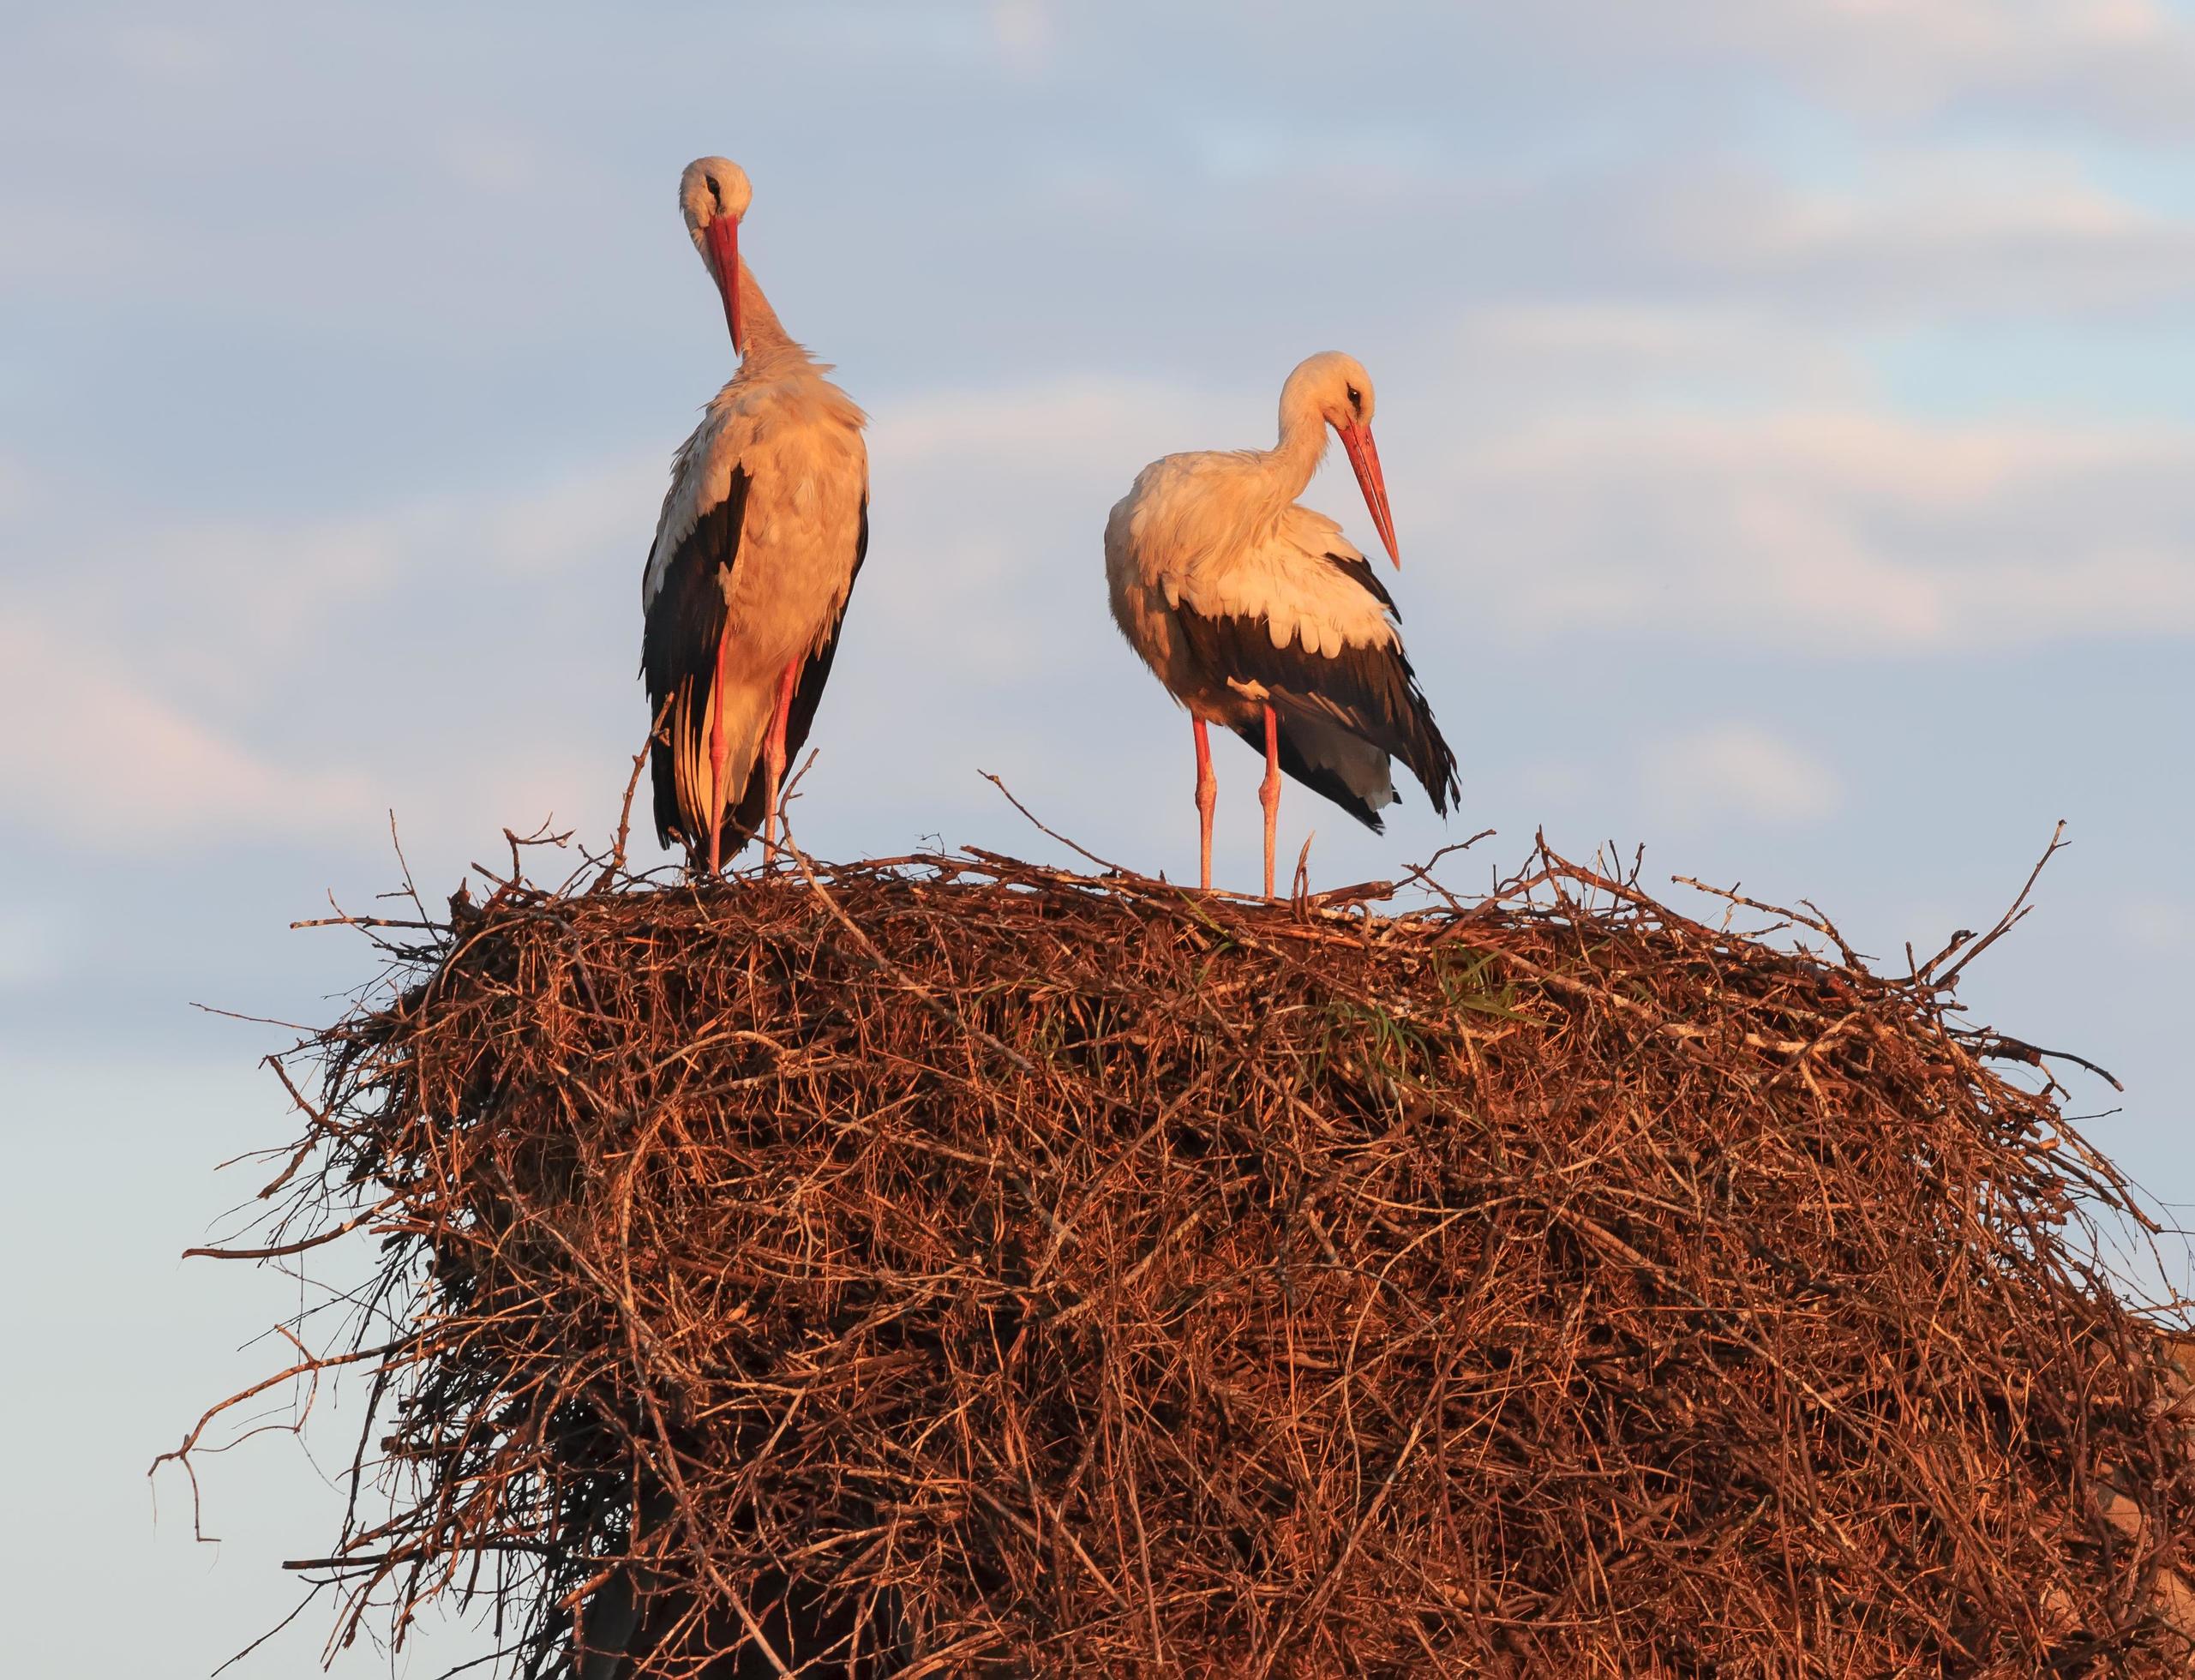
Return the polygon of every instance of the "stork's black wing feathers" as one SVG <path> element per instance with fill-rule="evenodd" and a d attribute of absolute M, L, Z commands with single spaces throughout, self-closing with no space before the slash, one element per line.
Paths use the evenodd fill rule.
<path fill-rule="evenodd" d="M 1335 770 L 1308 762 L 1290 729 L 1288 717 L 1283 711 L 1276 707 L 1276 741 L 1278 762 L 1284 773 L 1302 784 L 1321 794 L 1376 833 L 1384 833 L 1384 821 L 1379 812 Z M 1262 759 L 1265 746 L 1262 722 L 1238 727 L 1234 731 Z"/>
<path fill-rule="evenodd" d="M 852 590 L 865 561 L 869 533 L 867 495 L 861 503 L 854 563 L 848 584 L 848 597 L 829 633 L 804 664 L 788 715 L 785 760 L 789 775 L 797 769 L 799 758 L 831 671 Z M 728 829 L 736 830 L 741 845 L 762 825 L 766 810 L 766 776 L 752 776 L 740 803 L 727 823 Z"/>
<path fill-rule="evenodd" d="M 1380 602 L 1385 609 L 1399 622 L 1402 615 L 1387 588 L 1369 561 L 1361 555 L 1344 555 L 1328 552 L 1324 558 Z"/>
<path fill-rule="evenodd" d="M 659 843 L 668 848 L 676 840 L 688 848 L 706 847 L 706 830 L 691 835 L 679 798 L 675 768 L 681 747 L 690 764 L 705 758 L 705 730 L 712 699 L 716 660 L 728 613 L 721 577 L 735 564 L 750 479 L 744 468 L 734 468 L 725 498 L 705 513 L 674 555 L 644 623 L 642 671 L 652 718 L 670 696 L 678 697 L 651 748 L 651 763 L 654 813 Z"/>
<path fill-rule="evenodd" d="M 1276 648 L 1265 619 L 1243 615 L 1206 616 L 1184 603 L 1176 615 L 1191 653 L 1206 671 L 1220 681 L 1258 684 L 1273 695 L 1281 724 L 1280 760 L 1283 770 L 1377 828 L 1379 821 L 1360 796 L 1337 795 L 1332 773 L 1312 771 L 1286 741 L 1287 714 L 1292 711 L 1331 722 L 1406 765 L 1424 787 L 1436 810 L 1444 816 L 1460 792 L 1454 756 L 1439 730 L 1400 643 L 1346 647 L 1337 654 L 1310 653 L 1296 639 Z M 1263 753 L 1262 733 L 1250 744 Z"/>

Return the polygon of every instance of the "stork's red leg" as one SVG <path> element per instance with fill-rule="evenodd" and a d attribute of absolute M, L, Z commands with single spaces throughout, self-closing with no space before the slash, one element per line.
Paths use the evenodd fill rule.
<path fill-rule="evenodd" d="M 1216 779 L 1211 765 L 1206 720 L 1200 716 L 1192 717 L 1197 771 L 1195 798 L 1200 822 L 1200 886 L 1208 892 L 1211 887 L 1211 856 L 1214 813 L 1216 800 Z"/>
<path fill-rule="evenodd" d="M 765 862 L 774 861 L 777 831 L 780 825 L 779 799 L 786 762 L 786 741 L 789 713 L 801 661 L 798 657 L 788 663 L 781 676 L 772 719 L 765 746 L 765 772 L 768 777 L 764 835 Z"/>
<path fill-rule="evenodd" d="M 1281 787 L 1277 748 L 1277 719 L 1273 707 L 1268 703 L 1263 708 L 1266 769 L 1259 790 L 1264 817 L 1264 896 L 1270 900 L 1274 895 L 1274 869 L 1278 809 Z"/>
<path fill-rule="evenodd" d="M 709 835 L 709 870 L 712 878 L 719 873 L 721 866 L 721 835 L 725 802 L 724 789 L 724 768 L 730 749 L 723 717 L 726 693 L 724 670 L 730 632 L 729 621 L 718 642 L 711 693 L 710 781 L 711 813 Z"/>

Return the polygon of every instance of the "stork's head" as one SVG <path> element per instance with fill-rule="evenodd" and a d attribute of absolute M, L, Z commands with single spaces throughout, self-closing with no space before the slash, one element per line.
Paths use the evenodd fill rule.
<path fill-rule="evenodd" d="M 680 204 L 688 232 L 721 292 L 735 351 L 744 354 L 745 342 L 739 298 L 738 226 L 750 204 L 751 189 L 746 174 L 736 164 L 720 157 L 704 157 L 687 165 L 680 183 Z"/>
<path fill-rule="evenodd" d="M 1312 419 L 1332 427 L 1340 436 L 1385 549 L 1398 568 L 1400 561 L 1390 509 L 1371 429 L 1375 402 L 1373 386 L 1364 367 L 1355 358 L 1338 351 L 1325 351 L 1307 358 L 1293 370 L 1283 388 L 1281 407 L 1284 429 L 1292 418 Z"/>

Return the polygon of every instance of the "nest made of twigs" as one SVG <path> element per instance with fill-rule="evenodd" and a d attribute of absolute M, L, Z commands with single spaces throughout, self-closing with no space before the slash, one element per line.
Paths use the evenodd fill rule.
<path fill-rule="evenodd" d="M 2191 1521 L 2190 1453 L 2156 1321 L 2126 1306 L 2090 1262 L 2090 1221 L 2138 1216 L 2118 1177 L 2070 1131 L 2027 1046 L 1962 1028 L 1940 980 L 1874 975 L 1814 917 L 1826 956 L 1708 926 L 1545 852 L 1489 897 L 1382 915 L 1356 894 L 1268 906 L 968 855 L 794 869 L 719 884 L 553 892 L 512 885 L 402 950 L 394 985 L 304 1047 L 320 1081 L 263 1256 L 362 1225 L 380 1235 L 380 1280 L 345 1354 L 373 1374 L 362 1485 L 379 1487 L 320 1565 L 356 1617 L 453 1593 L 496 1595 L 514 1665 L 529 1672 L 1112 1675 L 2178 1673 L 2174 1566 Z"/>

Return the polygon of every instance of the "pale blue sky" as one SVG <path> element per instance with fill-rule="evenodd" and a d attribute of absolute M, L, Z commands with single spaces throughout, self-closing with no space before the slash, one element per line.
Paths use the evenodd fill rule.
<path fill-rule="evenodd" d="M 2152 0 L 1560 0 L 1540 5 L 1002 0 L 999 4 L 123 6 L 89 3 L 0 15 L 0 1111 L 15 1168 L 0 1197 L 16 1496 L 0 1569 L 26 1605 L 24 1673 L 201 1675 L 287 1608 L 270 1560 L 321 1550 L 330 1507 L 295 1448 L 267 1437 L 207 1467 L 213 1549 L 193 1547 L 180 1480 L 151 1516 L 141 1471 L 209 1398 L 262 1367 L 282 1282 L 173 1258 L 256 1185 L 213 1162 L 289 1134 L 279 1095 L 251 1064 L 279 1037 L 188 1006 L 322 1021 L 374 970 L 358 945 L 285 924 L 393 884 L 386 812 L 435 891 L 543 816 L 603 833 L 639 732 L 637 582 L 669 453 L 729 367 L 721 316 L 673 209 L 679 167 L 704 151 L 737 157 L 756 183 L 743 246 L 785 318 L 872 410 L 875 537 L 796 816 L 806 843 L 837 856 L 945 840 L 1045 851 L 975 775 L 986 768 L 1098 851 L 1178 875 L 1195 865 L 1188 731 L 1106 620 L 1098 542 L 1106 507 L 1160 452 L 1266 441 L 1280 379 L 1308 351 L 1344 347 L 1370 365 L 1406 568 L 1395 584 L 1412 653 L 1463 766 L 1463 812 L 1444 830 L 1413 790 L 1383 843 L 1298 792 L 1282 813 L 1323 880 L 1361 879 L 1488 825 L 1513 862 L 1538 825 L 1572 852 L 1645 842 L 1648 866 L 1818 900 L 1881 954 L 1994 917 L 2062 815 L 2072 834 L 2028 926 L 1972 974 L 1982 1015 L 2118 1070 L 2128 1095 L 2073 1082 L 2091 1131 L 2166 1199 L 2195 1203 L 2188 1067 L 2195 543 L 2195 19 Z M 1221 875 L 1255 874 L 1255 763 L 1232 746 L 1220 756 Z M 326 1628 L 317 1611 L 236 1672 L 300 1673 Z M 1310 497 L 1370 539 L 1347 474 L 1329 469 Z M 434 1630 L 412 1671 L 471 1646 Z"/>

